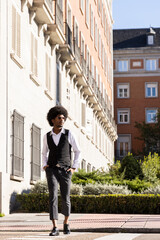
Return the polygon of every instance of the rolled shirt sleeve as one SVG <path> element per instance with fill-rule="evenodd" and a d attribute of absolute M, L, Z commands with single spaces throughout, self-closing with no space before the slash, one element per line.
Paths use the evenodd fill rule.
<path fill-rule="evenodd" d="M 73 133 L 72 134 L 70 130 L 69 133 L 68 140 L 72 147 L 74 154 L 74 156 L 72 168 L 76 168 L 77 169 L 79 165 L 80 157 L 81 152 L 79 144 L 76 138 Z"/>
<path fill-rule="evenodd" d="M 44 135 L 43 139 L 43 143 L 42 156 L 42 170 L 44 171 L 43 167 L 44 169 L 44 165 L 45 167 L 47 165 L 48 157 L 48 152 L 49 150 L 47 142 L 47 135 Z"/>

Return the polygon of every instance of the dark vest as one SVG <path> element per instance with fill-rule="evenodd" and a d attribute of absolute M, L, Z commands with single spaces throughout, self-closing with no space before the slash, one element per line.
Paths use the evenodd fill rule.
<path fill-rule="evenodd" d="M 57 147 L 53 140 L 52 136 L 50 133 L 52 132 L 48 132 L 47 135 L 47 142 L 49 150 L 48 162 L 46 163 L 50 166 L 48 167 L 56 167 L 57 164 L 59 164 L 61 168 L 66 168 L 71 167 L 71 146 L 68 141 L 68 134 L 69 130 L 65 129 L 65 134 L 62 133 L 58 144 Z"/>

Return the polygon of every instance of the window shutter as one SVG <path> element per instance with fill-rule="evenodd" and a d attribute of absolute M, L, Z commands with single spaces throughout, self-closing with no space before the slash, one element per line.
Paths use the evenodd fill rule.
<path fill-rule="evenodd" d="M 16 10 L 14 6 L 12 6 L 12 48 L 15 53 L 16 50 Z"/>
<path fill-rule="evenodd" d="M 20 57 L 21 57 L 21 19 L 19 14 L 17 12 L 17 56 Z"/>
<path fill-rule="evenodd" d="M 33 124 L 32 127 L 32 140 L 31 147 L 32 145 L 31 165 L 31 180 L 36 180 L 40 179 L 41 167 L 41 153 L 40 155 L 41 149 L 41 132 L 40 128 L 39 128 Z"/>
<path fill-rule="evenodd" d="M 24 173 L 24 118 L 15 111 L 14 110 L 13 121 L 13 146 L 12 163 L 12 174 L 15 176 L 23 177 Z"/>
<path fill-rule="evenodd" d="M 85 103 L 82 103 L 81 108 L 82 106 L 82 126 L 85 127 L 86 127 L 86 107 Z"/>

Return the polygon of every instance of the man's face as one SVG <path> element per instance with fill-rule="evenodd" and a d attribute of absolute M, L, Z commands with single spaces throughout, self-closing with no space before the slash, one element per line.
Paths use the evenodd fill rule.
<path fill-rule="evenodd" d="M 57 118 L 52 119 L 53 126 L 56 128 L 62 128 L 66 119 L 65 119 L 64 115 L 60 115 L 60 114 L 55 117 Z"/>

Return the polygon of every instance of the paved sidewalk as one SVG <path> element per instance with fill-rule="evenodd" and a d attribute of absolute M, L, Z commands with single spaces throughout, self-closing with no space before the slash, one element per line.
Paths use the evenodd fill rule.
<path fill-rule="evenodd" d="M 70 226 L 72 231 L 85 232 L 107 232 L 114 233 L 118 232 L 135 233 L 160 233 L 160 215 L 136 215 L 130 214 L 132 215 L 126 214 L 71 214 L 70 219 Z M 49 231 L 53 228 L 51 222 L 49 219 L 49 213 L 18 213 L 16 214 L 11 214 L 4 217 L 0 218 L 0 232 L 18 232 L 22 231 L 24 232 L 35 231 L 40 232 L 45 231 Z M 58 223 L 60 231 L 62 230 L 63 226 L 63 215 L 59 213 L 59 218 Z"/>

